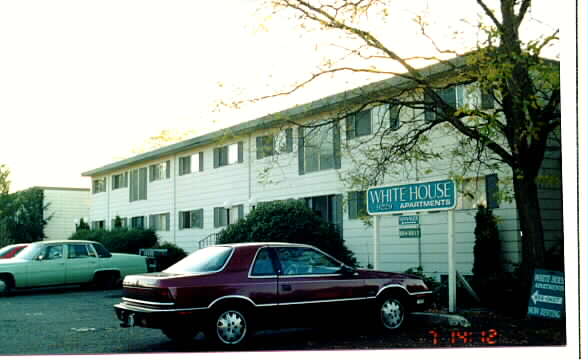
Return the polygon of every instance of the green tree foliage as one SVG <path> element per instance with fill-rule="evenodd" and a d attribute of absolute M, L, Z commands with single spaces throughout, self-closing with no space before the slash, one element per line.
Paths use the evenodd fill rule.
<path fill-rule="evenodd" d="M 260 204 L 244 218 L 239 220 L 236 224 L 230 225 L 219 233 L 218 242 L 222 244 L 231 243 L 254 242 L 283 242 L 307 244 L 312 245 L 328 253 L 348 265 L 357 267 L 357 262 L 352 252 L 345 246 L 344 241 L 334 226 L 328 223 L 306 206 L 303 201 L 293 200 L 286 200 Z"/>
<path fill-rule="evenodd" d="M 475 218 L 476 225 L 475 230 L 475 236 L 473 272 L 474 280 L 485 280 L 495 278 L 502 273 L 501 264 L 501 249 L 496 217 L 493 215 L 492 210 L 479 205 Z"/>
<path fill-rule="evenodd" d="M 44 231 L 45 226 L 52 216 L 47 214 L 50 204 L 44 204 L 43 190 L 38 188 L 33 188 L 10 194 L 6 194 L 0 195 L 0 243 L 4 244 L 21 243 L 28 243 L 42 240 L 46 237 Z"/>
<path fill-rule="evenodd" d="M 123 228 L 110 231 L 104 230 L 99 230 L 79 229 L 68 238 L 72 240 L 87 240 L 101 242 L 109 251 L 122 253 L 139 254 L 139 249 L 146 248 L 153 248 L 157 243 L 158 239 L 155 231 L 148 229 L 127 229 Z"/>
<path fill-rule="evenodd" d="M 0 196 L 5 195 L 9 193 L 10 185 L 9 177 L 10 173 L 10 171 L 6 165 L 2 164 L 0 164 Z"/>
<path fill-rule="evenodd" d="M 182 259 L 188 255 L 183 249 L 179 247 L 174 244 L 166 242 L 164 242 L 156 245 L 155 248 L 160 249 L 167 249 L 167 255 L 159 259 L 158 258 L 159 264 L 158 264 L 160 269 L 164 269 L 174 264 Z"/>
<path fill-rule="evenodd" d="M 475 0 L 478 10 L 465 17 L 460 25 L 467 26 L 455 34 L 455 48 L 438 46 L 445 39 L 436 39 L 429 25 L 444 17 L 432 13 L 429 19 L 417 14 L 412 20 L 418 27 L 415 32 L 407 32 L 401 36 L 414 36 L 416 41 L 424 40 L 432 46 L 419 54 L 417 50 L 407 56 L 395 41 L 401 30 L 390 20 L 403 12 L 397 6 L 402 2 L 382 0 L 355 1 L 349 0 L 270 0 L 274 10 L 285 15 L 304 31 L 330 32 L 338 35 L 341 42 L 334 47 L 344 50 L 343 55 L 326 59 L 312 75 L 295 83 L 291 88 L 256 100 L 291 94 L 318 80 L 337 74 L 364 74 L 397 75 L 405 81 L 402 86 L 369 96 L 359 96 L 345 109 L 314 126 L 344 124 L 346 118 L 372 106 L 390 104 L 411 115 L 400 119 L 400 130 L 384 129 L 376 133 L 375 145 L 362 150 L 347 148 L 349 154 L 364 153 L 355 164 L 355 169 L 342 177 L 357 189 L 384 183 L 389 178 L 426 176 L 437 160 L 450 157 L 453 165 L 450 174 L 476 174 L 505 167 L 511 170 L 512 187 L 522 233 L 522 271 L 525 288 L 529 289 L 534 268 L 542 268 L 545 264 L 545 243 L 537 182 L 548 146 L 559 144 L 560 120 L 559 62 L 545 60 L 542 55 L 546 49 L 559 42 L 559 28 L 526 41 L 521 36 L 527 29 L 532 5 L 538 3 L 531 0 Z M 443 91 L 462 84 L 491 99 L 491 109 L 484 108 L 484 102 L 460 104 L 452 97 L 443 96 Z M 440 63 L 446 70 L 436 76 L 418 71 L 418 64 L 432 61 Z M 440 134 L 457 140 L 454 147 L 436 145 L 433 140 Z M 435 116 L 423 116 L 427 111 Z"/>

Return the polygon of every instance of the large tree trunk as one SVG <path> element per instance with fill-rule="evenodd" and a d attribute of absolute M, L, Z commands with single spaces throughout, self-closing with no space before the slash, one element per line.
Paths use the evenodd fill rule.
<path fill-rule="evenodd" d="M 524 288 L 529 293 L 534 271 L 537 268 L 542 268 L 544 265 L 545 251 L 543 226 L 537 186 L 535 182 L 535 177 L 525 174 L 523 169 L 523 175 L 519 176 L 515 175 L 513 181 L 515 198 L 518 211 L 518 216 L 522 234 L 521 272 Z"/>

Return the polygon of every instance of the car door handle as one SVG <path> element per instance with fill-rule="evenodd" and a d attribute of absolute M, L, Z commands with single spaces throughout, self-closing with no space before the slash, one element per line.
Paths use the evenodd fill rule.
<path fill-rule="evenodd" d="M 291 285 L 285 284 L 286 285 L 281 285 L 281 289 L 284 291 L 291 291 L 292 289 Z"/>

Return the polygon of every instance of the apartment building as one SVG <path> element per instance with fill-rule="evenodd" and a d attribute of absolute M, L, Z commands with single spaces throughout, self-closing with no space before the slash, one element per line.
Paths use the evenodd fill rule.
<path fill-rule="evenodd" d="M 245 215 L 261 202 L 289 199 L 302 199 L 328 221 L 338 226 L 348 247 L 353 251 L 362 266 L 373 264 L 373 230 L 361 218 L 365 204 L 365 189 L 355 188 L 344 181 L 346 174 L 361 158 L 361 148 L 376 140 L 378 131 L 403 131 L 401 123 L 406 118 L 435 116 L 428 110 L 398 109 L 391 105 L 370 106 L 342 121 L 319 127 L 311 126 L 326 121 L 350 106 L 372 98 L 410 87 L 410 82 L 402 77 L 394 77 L 207 134 L 84 172 L 93 181 L 89 219 L 94 228 L 112 228 L 118 216 L 126 227 L 149 227 L 156 230 L 161 240 L 174 243 L 190 252 L 209 243 L 217 232 Z M 487 173 L 472 172 L 471 177 L 461 185 L 457 203 L 455 227 L 457 270 L 465 275 L 471 273 L 473 258 L 475 211 L 477 204 L 483 203 L 494 209 L 494 214 L 498 216 L 503 255 L 507 262 L 520 263 L 520 229 L 514 202 L 496 201 L 494 193 L 509 185 L 507 179 L 512 176 L 509 168 L 500 168 Z M 381 220 L 381 237 L 378 249 L 378 269 L 400 271 L 419 266 L 433 276 L 447 273 L 447 212 L 427 212 L 418 214 L 417 226 L 402 225 L 398 216 L 384 216 Z M 542 207 L 548 245 L 563 240 L 561 186 L 541 188 Z M 445 179 L 451 175 L 453 159 L 448 154 L 447 158 L 418 164 L 404 173 L 386 178 L 386 184 L 399 184 L 430 179 Z M 457 104 L 474 103 L 488 109 L 492 104 L 472 86 L 465 85 L 444 89 L 443 97 Z M 556 146 L 546 155 L 545 172 L 561 174 L 561 154 Z M 433 134 L 435 146 L 446 147 L 458 140 L 443 130 Z M 442 63 L 423 69 L 423 73 L 436 76 L 448 70 Z"/>

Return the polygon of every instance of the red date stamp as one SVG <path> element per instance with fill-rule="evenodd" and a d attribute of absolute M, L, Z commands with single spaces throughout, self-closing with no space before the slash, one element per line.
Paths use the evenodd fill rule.
<path fill-rule="evenodd" d="M 466 345 L 470 344 L 489 345 L 494 345 L 498 343 L 499 333 L 496 329 L 490 329 L 489 330 L 479 331 L 455 330 L 444 332 L 437 330 L 429 330 L 428 333 L 430 341 L 434 345 Z"/>

